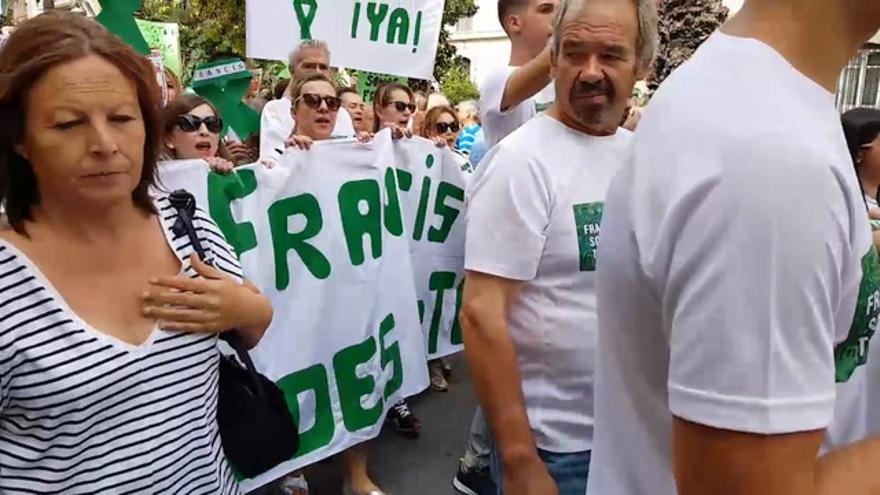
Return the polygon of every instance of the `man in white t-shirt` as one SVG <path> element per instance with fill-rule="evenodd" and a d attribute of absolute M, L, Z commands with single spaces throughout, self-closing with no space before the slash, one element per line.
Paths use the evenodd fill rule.
<path fill-rule="evenodd" d="M 280 99 L 267 102 L 261 114 L 260 155 L 260 160 L 274 160 L 280 157 L 293 130 L 295 122 L 291 112 L 291 102 L 285 90 L 285 95 Z M 309 72 L 318 72 L 330 77 L 331 73 L 329 48 L 325 42 L 317 40 L 305 40 L 290 54 L 289 63 L 292 84 L 297 76 Z M 348 112 L 339 112 L 334 130 L 332 135 L 350 137 L 355 135 L 353 124 Z"/>
<path fill-rule="evenodd" d="M 606 188 L 628 153 L 632 133 L 619 128 L 635 81 L 648 71 L 656 45 L 656 10 L 638 13 L 631 0 L 564 0 L 555 21 L 551 60 L 557 98 L 546 114 L 535 117 L 502 141 L 485 158 L 484 171 L 470 191 L 465 265 L 467 273 L 461 318 L 466 352 L 476 389 L 495 440 L 496 483 L 502 482 L 505 493 L 520 495 L 583 495 L 586 489 L 592 445 L 592 380 L 597 325 L 595 293 L 596 250 Z"/>
<path fill-rule="evenodd" d="M 480 113 L 484 142 L 481 147 L 484 153 L 541 111 L 545 111 L 553 101 L 555 96 L 550 77 L 550 49 L 548 41 L 552 33 L 552 23 L 559 0 L 498 0 L 497 6 L 499 22 L 510 40 L 511 52 L 508 66 L 498 68 L 491 72 L 481 85 Z M 482 495 L 495 490 L 488 472 L 488 454 L 491 447 L 483 413 L 478 408 L 472 421 L 466 450 L 453 481 L 453 486 L 461 493 L 468 495 Z"/>
<path fill-rule="evenodd" d="M 555 98 L 550 76 L 550 49 L 548 42 L 552 32 L 552 22 L 559 0 L 498 0 L 499 22 L 510 39 L 511 51 L 509 66 L 499 68 L 491 72 L 482 83 L 480 105 L 482 122 L 487 148 L 491 148 L 534 116 L 548 108 Z"/>
<path fill-rule="evenodd" d="M 675 494 L 755 495 L 880 494 L 880 440 L 865 438 L 865 362 L 880 308 L 880 268 L 864 206 L 835 107 L 834 91 L 840 72 L 857 48 L 880 28 L 880 3 L 875 0 L 747 0 L 742 11 L 706 42 L 655 94 L 635 134 L 633 153 L 608 190 L 599 256 L 599 324 L 595 449 L 588 493 L 596 495 Z"/>

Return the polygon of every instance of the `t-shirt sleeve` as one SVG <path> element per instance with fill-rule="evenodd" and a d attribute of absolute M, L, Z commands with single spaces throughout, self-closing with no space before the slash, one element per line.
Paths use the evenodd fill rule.
<path fill-rule="evenodd" d="M 501 104 L 509 77 L 515 69 L 511 67 L 507 67 L 495 71 L 487 77 L 481 89 L 481 100 L 480 104 L 481 114 L 481 122 L 487 139 L 490 143 L 495 144 L 514 131 L 526 122 L 534 115 L 534 111 L 529 111 L 528 105 L 532 104 L 531 100 L 526 100 L 518 105 L 512 106 L 502 111 Z"/>
<path fill-rule="evenodd" d="M 666 216 L 669 228 L 662 229 L 670 237 L 659 242 L 667 247 L 654 263 L 668 267 L 662 302 L 665 322 L 670 333 L 669 404 L 672 413 L 682 419 L 722 429 L 763 434 L 776 434 L 823 429 L 831 423 L 835 401 L 835 330 L 846 271 L 851 269 L 850 207 L 845 191 L 827 164 L 812 163 L 802 150 L 747 149 L 744 145 L 737 153 L 736 164 L 722 168 L 721 178 L 707 176 L 702 183 L 682 194 Z M 701 160 L 700 167 L 713 166 Z"/>
<path fill-rule="evenodd" d="M 545 230 L 549 222 L 551 207 L 551 198 L 547 175 L 538 163 L 511 146 L 500 145 L 486 158 L 485 169 L 469 193 L 467 209 L 467 229 L 465 259 L 465 269 L 514 280 L 527 281 L 535 277 L 545 242 Z"/>
<path fill-rule="evenodd" d="M 341 108 L 338 112 L 336 121 L 333 132 L 334 136 L 347 137 L 351 137 L 356 135 L 351 117 L 347 110 Z"/>
<path fill-rule="evenodd" d="M 197 224 L 198 235 L 209 258 L 217 269 L 229 275 L 240 283 L 244 278 L 243 270 L 233 248 L 229 245 L 221 231 L 205 211 L 198 207 L 194 219 Z"/>
<path fill-rule="evenodd" d="M 281 156 L 275 149 L 284 150 L 286 141 L 289 136 L 290 130 L 286 124 L 286 119 L 279 113 L 284 109 L 286 100 L 276 100 L 266 104 L 261 114 L 260 159 L 264 160 L 271 159 L 277 159 Z"/>

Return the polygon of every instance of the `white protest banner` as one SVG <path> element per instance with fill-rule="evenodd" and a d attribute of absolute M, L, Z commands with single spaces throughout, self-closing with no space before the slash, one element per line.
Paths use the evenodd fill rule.
<path fill-rule="evenodd" d="M 310 151 L 289 150 L 272 170 L 257 164 L 244 167 L 227 176 L 210 173 L 204 161 L 166 162 L 160 166 L 160 183 L 165 190 L 186 189 L 195 194 L 198 204 L 209 212 L 240 256 L 245 273 L 272 301 L 275 314 L 271 327 L 251 354 L 259 370 L 278 383 L 286 397 L 292 414 L 299 422 L 302 443 L 296 457 L 253 480 L 244 480 L 243 486 L 247 491 L 378 435 L 387 409 L 398 399 L 420 392 L 427 386 L 426 351 L 438 357 L 460 350 L 460 331 L 453 330 L 463 268 L 464 174 L 450 153 L 420 139 L 393 142 L 385 131 L 371 145 L 345 141 L 317 143 Z M 426 342 L 421 329 L 436 342 Z M 419 308 L 424 316 L 423 326 L 419 324 Z"/>
<path fill-rule="evenodd" d="M 433 79 L 434 63 L 442 20 L 444 2 L 440 0 L 323 0 L 247 0 L 247 57 L 286 61 L 290 52 L 303 40 L 313 39 L 327 42 L 330 48 L 333 66 L 415 78 Z"/>
<path fill-rule="evenodd" d="M 411 243 L 412 261 L 420 315 L 428 355 L 431 359 L 449 355 L 462 350 L 462 337 L 457 315 L 461 305 L 464 273 L 465 221 L 464 217 L 465 183 L 470 170 L 463 170 L 461 164 L 448 149 L 439 149 L 431 142 L 404 139 L 395 147 L 398 183 L 406 225 L 407 235 Z M 421 142 L 417 147 L 413 142 Z"/>

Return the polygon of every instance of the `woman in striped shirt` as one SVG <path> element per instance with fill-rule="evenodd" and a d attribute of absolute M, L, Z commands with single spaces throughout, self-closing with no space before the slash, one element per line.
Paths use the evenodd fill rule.
<path fill-rule="evenodd" d="M 150 64 L 95 22 L 72 14 L 50 12 L 21 24 L 0 52 L 0 199 L 6 210 L 8 226 L 0 231 L 0 493 L 141 493 L 234 494 L 240 491 L 222 452 L 216 418 L 218 370 L 217 333 L 237 327 L 248 344 L 255 345 L 271 321 L 271 305 L 254 287 L 240 284 L 241 270 L 234 254 L 212 222 L 200 211 L 194 225 L 218 271 L 194 258 L 189 240 L 170 231 L 177 215 L 166 199 L 152 200 L 148 192 L 153 182 L 162 130 L 158 117 L 158 90 Z"/>

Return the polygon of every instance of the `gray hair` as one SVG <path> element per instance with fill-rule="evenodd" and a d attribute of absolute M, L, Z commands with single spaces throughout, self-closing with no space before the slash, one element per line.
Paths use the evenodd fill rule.
<path fill-rule="evenodd" d="M 637 52 L 638 68 L 645 70 L 650 68 L 655 58 L 659 43 L 658 24 L 658 14 L 656 0 L 630 0 L 636 9 L 638 21 Z M 562 33 L 564 26 L 571 16 L 580 12 L 589 0 L 562 0 L 553 23 L 553 33 L 551 49 L 554 59 L 559 52 L 561 43 Z"/>
<path fill-rule="evenodd" d="M 460 112 L 467 112 L 468 116 L 475 119 L 479 119 L 479 108 L 478 103 L 474 100 L 466 100 L 459 103 L 456 108 Z"/>
<path fill-rule="evenodd" d="M 295 49 L 291 51 L 288 58 L 289 66 L 291 68 L 295 67 L 302 60 L 302 52 L 313 50 L 320 50 L 325 52 L 330 59 L 330 53 L 328 44 L 324 41 L 320 40 L 308 39 L 310 40 L 303 40 Z"/>

